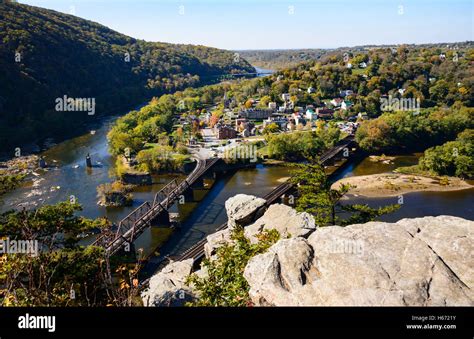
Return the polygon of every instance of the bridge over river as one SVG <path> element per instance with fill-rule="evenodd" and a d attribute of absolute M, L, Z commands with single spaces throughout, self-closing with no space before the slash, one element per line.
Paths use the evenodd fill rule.
<path fill-rule="evenodd" d="M 349 136 L 338 142 L 334 147 L 323 153 L 320 157 L 320 162 L 323 166 L 328 164 L 335 159 L 338 154 L 347 150 L 347 155 L 348 157 L 353 154 L 350 150 L 350 146 L 355 142 L 353 136 Z M 280 198 L 289 192 L 293 189 L 293 184 L 288 181 L 279 185 L 273 190 L 263 197 L 266 201 L 266 205 L 267 207 L 275 203 L 280 200 Z M 200 260 L 204 255 L 204 246 L 208 239 L 204 238 L 197 243 L 182 254 L 177 260 L 180 261 L 192 258 L 196 261 Z M 227 222 L 219 226 L 216 230 L 217 232 L 227 228 Z"/>
<path fill-rule="evenodd" d="M 178 179 L 174 179 L 159 191 L 155 195 L 153 202 L 145 202 L 120 221 L 116 231 L 104 234 L 98 237 L 92 245 L 104 247 L 108 256 L 112 256 L 128 245 L 133 244 L 136 239 L 141 235 L 146 228 L 151 226 L 152 222 L 162 217 L 169 218 L 168 211 L 178 198 L 184 195 L 187 191 L 191 190 L 193 185 L 215 166 L 221 158 L 203 159 L 198 153 L 195 157 L 197 163 L 194 169 L 187 178 L 179 182 Z M 333 148 L 332 148 L 321 155 L 320 160 L 323 165 L 327 164 L 335 158 L 338 154 L 347 149 L 355 140 L 350 136 L 338 142 Z M 274 203 L 291 190 L 293 186 L 290 182 L 285 182 L 278 186 L 264 197 L 268 206 Z M 198 259 L 202 257 L 204 250 L 203 250 L 206 239 L 203 239 L 196 244 L 184 253 L 180 258 L 182 260 L 190 258 Z M 218 228 L 217 231 L 227 227 L 227 222 Z"/>
<path fill-rule="evenodd" d="M 220 160 L 216 158 L 206 160 L 196 156 L 196 166 L 186 179 L 179 182 L 177 178 L 173 180 L 156 193 L 153 202 L 147 201 L 138 207 L 119 222 L 116 232 L 104 234 L 97 238 L 93 245 L 96 246 L 103 246 L 106 250 L 106 255 L 110 256 L 115 254 L 126 246 L 133 243 L 153 221 L 163 216 L 168 217 L 168 210 L 175 202 L 180 197 L 188 190 L 212 167 Z"/>

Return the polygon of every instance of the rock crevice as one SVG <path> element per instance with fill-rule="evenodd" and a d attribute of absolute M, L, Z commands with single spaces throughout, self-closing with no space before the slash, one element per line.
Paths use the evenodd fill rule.
<path fill-rule="evenodd" d="M 375 222 L 351 225 L 346 227 L 330 226 L 317 228 L 311 215 L 297 212 L 288 206 L 276 204 L 265 210 L 265 200 L 250 196 L 238 195 L 225 202 L 230 228 L 208 236 L 204 254 L 212 259 L 218 247 L 231 241 L 231 229 L 237 225 L 244 227 L 244 234 L 252 243 L 257 241 L 256 235 L 263 230 L 276 229 L 280 234 L 280 239 L 264 253 L 250 259 L 244 271 L 244 276 L 250 287 L 249 295 L 254 305 L 263 306 L 453 306 L 474 306 L 474 243 L 473 238 L 474 222 L 457 217 L 445 216 L 403 219 L 395 223 Z M 173 263 L 152 278 L 149 290 L 141 296 L 150 300 L 150 305 L 161 306 L 183 304 L 177 295 L 193 298 L 198 297 L 191 288 L 184 285 L 185 278 L 192 272 L 193 260 L 180 263 Z"/>

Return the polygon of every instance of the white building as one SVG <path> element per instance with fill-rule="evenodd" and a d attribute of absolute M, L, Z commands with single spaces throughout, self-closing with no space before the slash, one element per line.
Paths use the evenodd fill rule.
<path fill-rule="evenodd" d="M 336 98 L 330 101 L 330 103 L 335 107 L 340 107 L 343 101 L 341 98 Z"/>
<path fill-rule="evenodd" d="M 352 105 L 353 104 L 349 101 L 343 101 L 341 104 L 341 109 L 345 110 L 349 109 Z"/>
<path fill-rule="evenodd" d="M 317 115 L 315 111 L 310 109 L 309 108 L 306 112 L 305 117 L 306 115 L 306 119 L 311 120 L 309 121 L 315 120 L 317 119 Z"/>

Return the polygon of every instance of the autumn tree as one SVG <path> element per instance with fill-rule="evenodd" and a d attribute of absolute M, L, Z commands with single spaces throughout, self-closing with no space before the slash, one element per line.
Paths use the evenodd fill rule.
<path fill-rule="evenodd" d="M 0 215 L 0 237 L 7 238 L 11 241 L 31 241 L 38 244 L 36 253 L 8 253 L 2 255 L 0 269 L 0 305 L 7 306 L 99 306 L 112 305 L 129 306 L 136 302 L 138 292 L 137 267 L 129 267 L 110 262 L 104 254 L 104 249 L 100 247 L 80 245 L 79 241 L 83 235 L 97 230 L 105 233 L 110 232 L 110 223 L 105 219 L 92 220 L 77 216 L 76 213 L 82 209 L 78 203 L 63 202 L 55 205 L 42 206 L 36 210 L 10 211 Z"/>

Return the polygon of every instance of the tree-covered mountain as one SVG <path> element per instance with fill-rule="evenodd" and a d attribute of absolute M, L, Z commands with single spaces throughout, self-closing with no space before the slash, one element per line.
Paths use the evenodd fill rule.
<path fill-rule="evenodd" d="M 247 50 L 235 51 L 242 57 L 253 65 L 259 67 L 266 69 L 279 70 L 284 70 L 298 65 L 305 62 L 323 60 L 335 56 L 337 57 L 346 53 L 350 55 L 353 54 L 367 53 L 372 50 L 377 49 L 397 49 L 399 45 L 392 45 L 366 45 L 347 47 L 343 47 L 324 49 L 317 48 L 313 49 L 285 49 L 263 50 Z M 437 43 L 415 44 L 403 44 L 406 48 L 413 49 L 437 49 L 442 50 L 449 46 L 457 48 L 463 48 L 473 44 L 468 41 L 467 42 L 451 43 Z"/>
<path fill-rule="evenodd" d="M 248 50 L 238 51 L 239 55 L 243 57 L 253 65 L 266 69 L 279 70 L 294 66 L 307 61 L 316 60 L 331 51 L 326 49 L 290 49 L 288 50 Z"/>
<path fill-rule="evenodd" d="M 95 117 L 109 114 L 118 114 L 148 98 L 178 89 L 216 81 L 221 74 L 254 72 L 253 67 L 242 58 L 235 58 L 233 52 L 201 46 L 160 43 L 141 41 L 116 32 L 102 25 L 73 16 L 46 9 L 13 3 L 0 3 L 0 151 L 10 153 L 11 148 L 50 137 L 62 138 L 94 118 L 84 111 L 78 112 L 56 111 L 56 99 L 66 96 L 70 98 L 95 98 Z"/>

